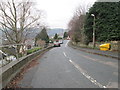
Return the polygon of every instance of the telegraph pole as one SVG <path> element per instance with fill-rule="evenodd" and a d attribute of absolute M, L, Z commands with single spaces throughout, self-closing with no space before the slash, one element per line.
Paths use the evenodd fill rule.
<path fill-rule="evenodd" d="M 93 48 L 95 48 L 95 15 L 93 14 L 90 15 L 94 17 L 93 24 Z"/>

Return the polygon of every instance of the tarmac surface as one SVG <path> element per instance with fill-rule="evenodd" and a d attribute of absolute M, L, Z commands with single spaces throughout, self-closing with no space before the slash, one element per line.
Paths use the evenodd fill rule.
<path fill-rule="evenodd" d="M 68 40 L 65 40 L 63 44 L 61 44 L 61 47 L 57 47 L 53 48 L 47 52 L 40 58 L 38 60 L 39 64 L 38 64 L 32 68 L 29 69 L 24 75 L 23 79 L 19 82 L 18 86 L 24 88 L 118 88 L 118 60 L 114 58 L 107 57 L 95 54 L 89 53 L 84 52 L 78 49 L 75 49 L 68 46 Z M 102 53 L 104 53 L 103 51 Z"/>

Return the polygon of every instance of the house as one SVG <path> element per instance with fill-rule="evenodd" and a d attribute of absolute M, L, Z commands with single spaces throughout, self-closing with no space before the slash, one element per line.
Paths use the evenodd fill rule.
<path fill-rule="evenodd" d="M 33 39 L 27 39 L 26 41 L 25 39 L 25 44 L 28 50 L 29 49 L 31 48 L 34 47 L 35 43 L 35 40 Z"/>
<path fill-rule="evenodd" d="M 38 46 L 43 48 L 46 44 L 47 43 L 43 40 L 40 39 L 36 41 L 36 46 Z"/>

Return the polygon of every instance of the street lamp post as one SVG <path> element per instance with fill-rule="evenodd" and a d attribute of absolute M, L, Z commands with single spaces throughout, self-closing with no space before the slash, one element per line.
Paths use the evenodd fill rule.
<path fill-rule="evenodd" d="M 90 15 L 94 17 L 93 24 L 93 48 L 95 48 L 95 15 L 93 14 Z"/>

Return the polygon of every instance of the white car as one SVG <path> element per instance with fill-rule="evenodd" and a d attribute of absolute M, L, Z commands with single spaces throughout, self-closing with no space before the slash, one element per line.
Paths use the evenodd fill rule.
<path fill-rule="evenodd" d="M 55 42 L 54 40 L 54 47 L 60 47 L 60 43 L 57 39 Z"/>

